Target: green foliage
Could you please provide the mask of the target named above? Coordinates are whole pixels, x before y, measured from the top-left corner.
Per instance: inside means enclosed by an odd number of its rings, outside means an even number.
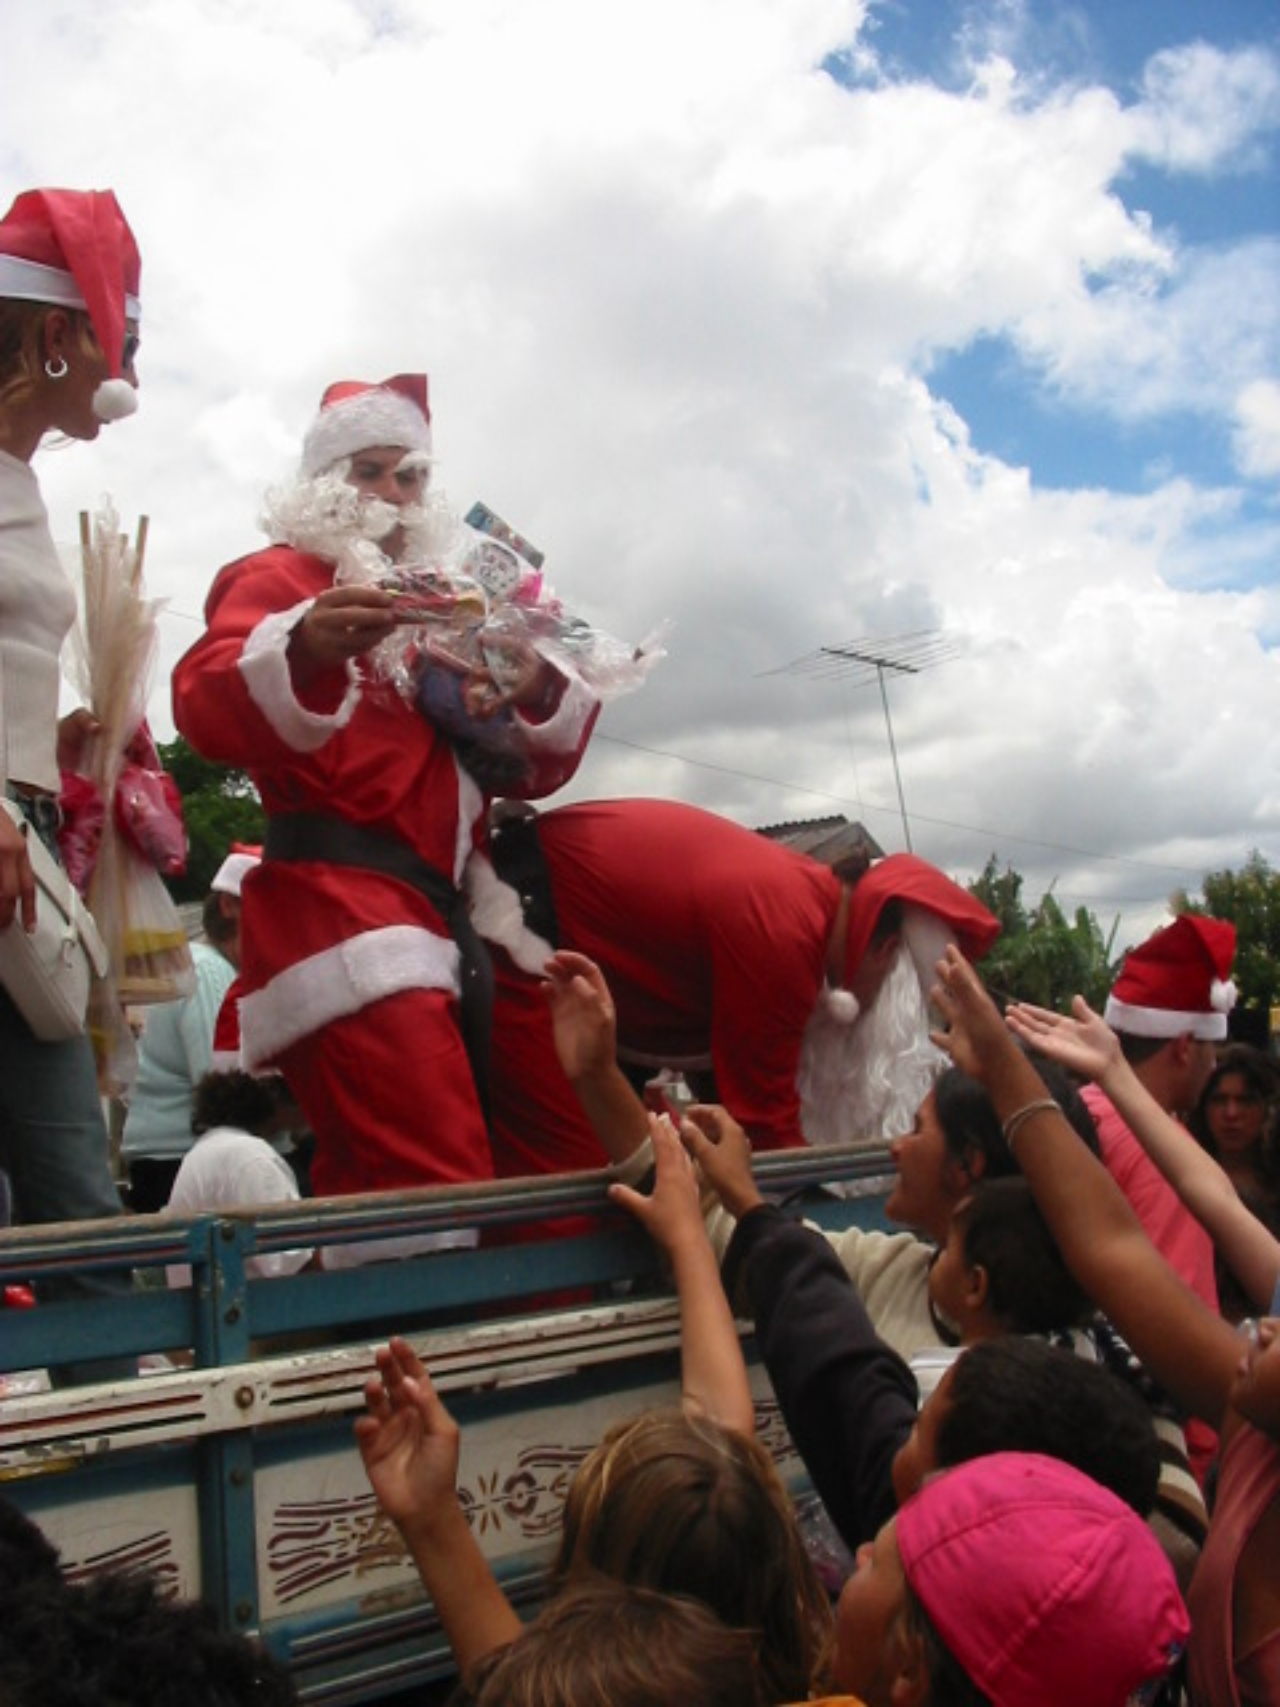
[[[183,878],[171,881],[169,888],[178,901],[201,900],[207,892],[210,882],[233,842],[261,843],[265,828],[265,816],[254,786],[244,772],[211,763],[200,756],[182,737],[158,747],[161,762],[173,777],[183,800],[183,809],[189,845],[187,869]]]
[[[1237,930],[1237,949],[1233,976],[1239,992],[1240,1006],[1266,1012],[1280,1001],[1280,875],[1255,848],[1240,871],[1221,870],[1207,874],[1203,881],[1203,899],[1195,899],[1180,891],[1172,897],[1173,910],[1211,916],[1233,922]]]
[[[1029,912],[1021,899],[1023,879],[1011,866],[1000,872],[994,853],[969,891],[1000,919],[1003,934],[982,964],[983,977],[1000,1000],[1024,1000],[1064,1012],[1072,996],[1080,992],[1097,1009],[1104,1004],[1116,969],[1112,961],[1116,922],[1106,936],[1092,913],[1082,906],[1069,918],[1049,890]]]

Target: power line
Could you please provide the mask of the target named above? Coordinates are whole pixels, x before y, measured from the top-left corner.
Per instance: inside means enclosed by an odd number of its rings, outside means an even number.
[[[938,827],[961,831],[999,844],[1012,843],[1158,873],[1168,873],[1197,880],[1204,874],[1197,868],[1144,860],[1120,854],[1106,853],[916,812],[915,820]],[[697,759],[666,749],[661,749],[598,731],[593,737],[593,743],[608,743],[661,758],[672,759],[691,767],[762,784],[785,791],[797,792],[844,807],[896,817],[895,808],[851,799],[847,796],[820,790],[804,785],[742,770],[735,767]]]

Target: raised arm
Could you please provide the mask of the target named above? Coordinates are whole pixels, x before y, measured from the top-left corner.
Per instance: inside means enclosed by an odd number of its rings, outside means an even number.
[[[1174,1274],[1150,1242],[1128,1202],[1104,1166],[1090,1154],[1048,1096],[1043,1082],[1018,1046],[972,968],[952,946],[939,964],[939,982],[932,994],[949,1029],[932,1035],[958,1066],[983,1083],[1005,1127],[1017,1116],[1015,1157],[1074,1276],[1122,1332],[1149,1370],[1185,1408],[1216,1426],[1222,1425],[1239,1356],[1237,1335]]]
[[[748,1436],[755,1432],[754,1405],[738,1332],[720,1279],[719,1266],[703,1221],[696,1171],[669,1119],[654,1115],[648,1117],[656,1169],[654,1191],[648,1197],[620,1183],[610,1186],[611,1199],[629,1210],[668,1254],[680,1304],[683,1402],[686,1406]]]
[[[1005,1016],[1010,1029],[1036,1050],[1100,1084],[1147,1153],[1193,1215],[1201,1222],[1234,1274],[1260,1311],[1269,1309],[1280,1272],[1280,1242],[1243,1203],[1223,1168],[1157,1102],[1129,1065],[1110,1026],[1077,995],[1069,1017],[1029,1004],[1011,1004]]]
[[[616,1062],[616,1011],[600,967],[586,956],[562,949],[552,956],[544,970],[558,1058],[599,1141],[613,1164],[625,1163],[647,1144],[649,1129],[645,1107]]]
[[[377,1353],[379,1375],[366,1385],[366,1413],[356,1421],[355,1432],[364,1467],[381,1509],[397,1526],[440,1617],[460,1671],[521,1633],[522,1625],[497,1582],[471,1530],[457,1494],[459,1430],[435,1391],[425,1368],[406,1341],[395,1339]]]

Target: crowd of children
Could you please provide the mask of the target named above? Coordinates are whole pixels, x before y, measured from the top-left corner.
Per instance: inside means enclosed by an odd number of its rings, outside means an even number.
[[[1016,1004],[1002,1017],[964,956],[949,948],[932,995],[945,1023],[934,1035],[958,1075],[898,1147],[897,1213],[935,1231],[932,1256],[882,1234],[867,1293],[887,1296],[957,1350],[924,1405],[911,1366],[878,1330],[840,1244],[767,1201],[753,1180],[750,1141],[725,1108],[694,1107],[676,1134],[653,1121],[643,1160],[653,1162],[653,1191],[611,1188],[669,1253],[685,1326],[685,1413],[639,1417],[600,1446],[570,1493],[549,1609],[524,1633],[489,1575],[455,1500],[456,1431],[408,1346],[390,1347],[357,1432],[376,1494],[403,1531],[431,1593],[457,1578],[464,1547],[484,1587],[439,1606],[463,1667],[518,1664],[523,1642],[552,1652],[541,1621],[573,1616],[562,1599],[595,1578],[698,1600],[756,1644],[756,1679],[771,1702],[844,1696],[867,1703],[1167,1702],[1257,1707],[1280,1698],[1280,1339],[1274,1314],[1236,1327],[1202,1302],[1160,1255],[1104,1163],[1062,1111],[1072,1104],[1052,1063],[1097,1084],[1264,1311],[1278,1308],[1280,1244],[1243,1203],[1222,1169],[1147,1091],[1110,1026],[1079,1002],[1071,1018]],[[776,1672],[776,1635],[753,1600],[763,1553],[743,1580],[740,1530],[708,1521],[717,1504],[708,1482],[682,1482],[675,1443],[691,1433],[726,1463],[740,1461],[745,1373],[725,1298],[748,1316],[792,1437],[853,1559],[832,1610],[828,1642],[790,1651],[791,1674]],[[581,964],[561,974],[553,1001],[558,1041],[596,1091],[586,1104],[621,1119],[626,1101],[608,1054],[611,1012],[602,979]],[[1191,1493],[1176,1546],[1177,1477],[1168,1485],[1168,1421],[1200,1417],[1221,1440],[1209,1510]],[[773,1605],[814,1608],[812,1567],[795,1550],[794,1527],[769,1550]],[[960,1093],[970,1105],[952,1156],[937,1111]],[[659,1453],[623,1453],[621,1444],[655,1431],[670,1443]],[[394,1495],[386,1488],[390,1441],[400,1448]],[[722,1206],[704,1220],[695,1177]],[[797,1690],[794,1667],[803,1654],[809,1675]],[[487,1596],[502,1609],[477,1624]]]

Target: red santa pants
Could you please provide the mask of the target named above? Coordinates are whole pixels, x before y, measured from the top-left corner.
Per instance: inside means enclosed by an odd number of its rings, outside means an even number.
[[[493,1161],[468,1059],[459,1031],[456,998],[442,990],[418,989],[389,996],[328,1025],[289,1048],[276,1059],[316,1138],[310,1179],[316,1195],[346,1195],[435,1184],[482,1181],[494,1177]]]

